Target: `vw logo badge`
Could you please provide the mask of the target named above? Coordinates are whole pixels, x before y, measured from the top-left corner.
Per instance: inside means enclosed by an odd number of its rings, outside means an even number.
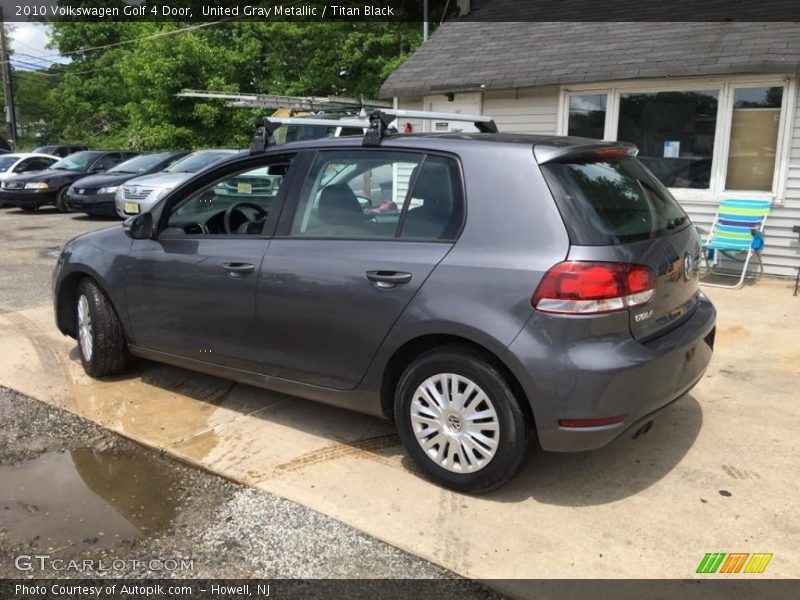
[[[688,281],[691,279],[694,272],[694,262],[691,256],[687,253],[684,258],[683,265],[683,275],[686,281]]]
[[[462,426],[462,422],[460,417],[455,414],[450,414],[447,418],[447,422],[450,427],[453,431],[460,431]]]

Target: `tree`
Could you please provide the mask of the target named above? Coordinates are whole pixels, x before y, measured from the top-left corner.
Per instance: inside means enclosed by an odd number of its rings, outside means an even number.
[[[246,145],[251,137],[257,111],[225,107],[223,101],[175,97],[182,89],[191,89],[287,95],[337,95],[376,98],[381,82],[421,44],[421,25],[413,23],[295,22],[262,22],[220,23],[188,29],[187,23],[95,23],[53,22],[52,45],[62,53],[69,53],[73,61],[67,65],[50,68],[60,74],[47,93],[48,122],[53,136],[70,141],[82,141],[99,148],[130,147],[141,150]]]

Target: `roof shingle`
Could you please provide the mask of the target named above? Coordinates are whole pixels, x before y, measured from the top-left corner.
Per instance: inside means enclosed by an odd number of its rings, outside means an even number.
[[[475,22],[455,20],[443,24],[419,50],[384,82],[380,94],[382,98],[418,96],[433,93],[532,86],[652,77],[749,73],[800,73],[800,23],[745,23],[741,22],[685,23],[521,22]]]

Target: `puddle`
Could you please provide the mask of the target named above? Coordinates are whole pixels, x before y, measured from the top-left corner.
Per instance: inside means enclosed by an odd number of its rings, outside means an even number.
[[[39,251],[39,256],[43,258],[58,258],[61,252],[61,246],[50,246],[52,247],[47,247]]]
[[[180,478],[168,464],[142,452],[102,451],[85,448],[69,451],[49,452],[35,459],[14,465],[0,466],[0,545],[15,544],[31,545],[44,550],[71,547],[108,547],[165,528],[177,514]]]

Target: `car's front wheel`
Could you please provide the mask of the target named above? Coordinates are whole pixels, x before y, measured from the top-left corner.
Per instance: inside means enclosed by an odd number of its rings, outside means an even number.
[[[505,374],[485,356],[471,349],[458,346],[447,346],[428,351],[411,363],[400,378],[395,397],[395,417],[401,439],[409,455],[432,479],[441,485],[461,492],[482,493],[498,488],[517,474],[527,453],[530,437],[530,422]]]
[[[67,189],[65,186],[58,194],[56,200],[56,206],[60,212],[65,213],[72,212],[68,205],[66,195]]]
[[[85,278],[79,285],[76,300],[76,334],[82,365],[87,374],[94,378],[119,374],[124,370],[128,357],[127,345],[123,329],[118,317],[110,301],[97,284]]]

